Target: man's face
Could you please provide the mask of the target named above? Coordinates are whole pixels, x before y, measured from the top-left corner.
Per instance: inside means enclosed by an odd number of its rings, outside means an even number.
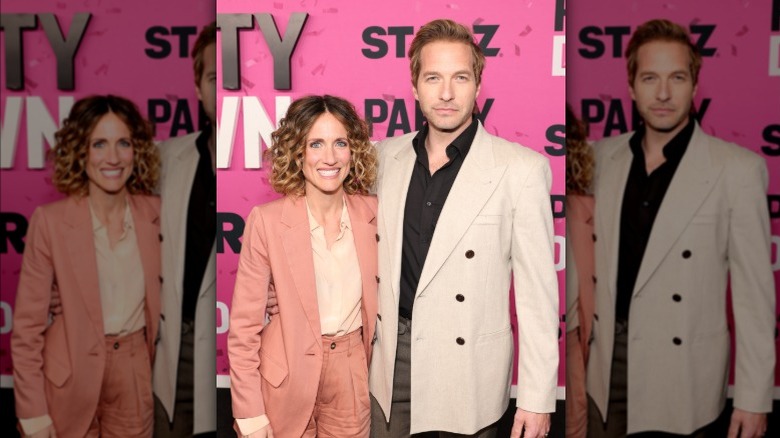
[[[647,129],[661,133],[674,132],[687,124],[690,109],[697,90],[690,72],[690,55],[686,46],[679,42],[663,41],[652,41],[641,46],[637,53],[637,70],[634,82],[630,88],[630,95],[635,102],[638,110],[644,121]]]
[[[423,46],[420,55],[420,73],[413,91],[415,99],[419,101],[420,107],[427,120],[431,130],[449,133],[458,133],[465,129],[471,121],[471,116],[480,88],[477,84],[473,69],[471,49],[465,43],[442,41],[436,41]]]
[[[198,98],[202,103],[204,110],[210,121],[212,126],[215,126],[216,116],[216,44],[210,44],[204,48],[203,55],[203,72],[200,81],[196,87],[196,91]]]

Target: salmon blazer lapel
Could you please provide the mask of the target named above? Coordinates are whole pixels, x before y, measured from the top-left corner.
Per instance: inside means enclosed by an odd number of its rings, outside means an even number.
[[[295,285],[295,290],[300,300],[314,337],[318,342],[311,345],[318,347],[321,336],[321,325],[319,313],[316,283],[313,261],[313,252],[305,198],[301,196],[286,196],[283,204],[281,222],[288,228],[281,233],[282,243],[288,263],[291,276]]]
[[[82,299],[92,326],[99,339],[104,337],[104,329],[96,255],[93,226],[87,197],[70,196],[68,200],[63,222],[66,231],[62,237],[65,241],[73,273],[79,286],[79,294]]]

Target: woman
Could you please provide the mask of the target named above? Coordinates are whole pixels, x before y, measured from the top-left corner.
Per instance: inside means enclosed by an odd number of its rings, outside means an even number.
[[[160,311],[159,199],[151,195],[159,175],[159,160],[150,125],[143,119],[135,105],[124,98],[109,95],[87,97],[76,102],[60,130],[55,134],[56,144],[51,153],[54,167],[53,185],[68,198],[37,208],[30,221],[14,314],[14,328],[11,341],[16,409],[23,436],[98,437],[151,437],[153,418],[151,369]],[[51,324],[47,324],[52,288],[58,289],[61,308]]]
[[[593,226],[594,200],[590,189],[594,163],[591,147],[587,142],[586,126],[575,117],[569,105],[566,106],[566,132],[567,155],[566,169],[567,251],[567,308],[566,383],[567,387],[566,410],[566,437],[585,438],[587,430],[587,400],[585,390],[585,380],[588,355],[588,343],[590,336],[595,303],[594,293],[595,271],[594,261]]]
[[[272,147],[266,155],[271,165],[270,184],[283,198],[254,208],[247,219],[232,304],[228,343],[233,411],[239,436],[264,437],[368,437],[369,426],[368,364],[377,313],[376,199],[367,195],[375,180],[377,159],[365,125],[350,102],[328,95],[305,97],[294,101],[272,137]],[[266,326],[265,317],[269,286],[275,289],[279,312]]]

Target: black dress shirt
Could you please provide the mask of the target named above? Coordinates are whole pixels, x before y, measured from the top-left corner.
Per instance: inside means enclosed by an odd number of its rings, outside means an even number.
[[[187,214],[183,294],[182,321],[194,321],[198,294],[215,239],[216,231],[216,177],[212,168],[211,157],[208,147],[208,142],[211,135],[210,129],[206,128],[198,137],[196,143],[199,159],[195,176],[191,189]]]
[[[653,224],[667,190],[691,139],[695,125],[692,117],[689,122],[662,150],[666,161],[648,175],[642,143],[645,133],[644,125],[639,128],[631,138],[629,143],[633,158],[624,194],[621,212],[619,246],[616,315],[616,320],[628,320],[631,297],[647,244],[652,230]]]
[[[449,161],[431,175],[429,169],[429,162],[425,143],[428,133],[428,125],[424,125],[412,142],[417,156],[407,194],[404,213],[399,314],[404,317],[411,319],[415,294],[439,216],[449,193],[476,134],[478,123],[476,117],[472,117],[472,123],[445,149]]]

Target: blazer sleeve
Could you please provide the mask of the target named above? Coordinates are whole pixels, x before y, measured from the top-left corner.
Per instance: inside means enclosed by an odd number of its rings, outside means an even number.
[[[266,414],[261,388],[260,361],[261,333],[264,327],[269,283],[271,279],[271,274],[263,216],[259,207],[255,207],[249,215],[245,229],[236,277],[235,287],[232,299],[228,341],[228,351],[230,366],[231,394],[234,418],[251,418]]]
[[[735,323],[736,354],[734,406],[750,412],[761,413],[772,412],[772,392],[774,384],[775,346],[774,338],[775,326],[775,291],[771,266],[769,214],[766,199],[768,180],[767,168],[763,160],[756,158],[728,183],[732,187],[729,225],[728,256],[731,281],[733,311]]]
[[[514,203],[511,251],[511,260],[514,279],[514,295],[517,315],[519,348],[516,352],[518,364],[517,407],[530,412],[546,413],[555,411],[558,364],[558,317],[559,307],[557,277],[554,266],[554,248],[553,225],[550,198],[551,176],[547,159],[542,159],[529,166],[527,177]]]
[[[14,390],[16,413],[19,418],[32,418],[48,414],[44,388],[43,358],[44,336],[47,326],[52,287],[54,280],[54,269],[52,259],[51,242],[44,212],[41,208],[37,208],[31,217],[29,230],[27,235],[13,317],[14,327],[11,338],[11,351],[13,363]]]

